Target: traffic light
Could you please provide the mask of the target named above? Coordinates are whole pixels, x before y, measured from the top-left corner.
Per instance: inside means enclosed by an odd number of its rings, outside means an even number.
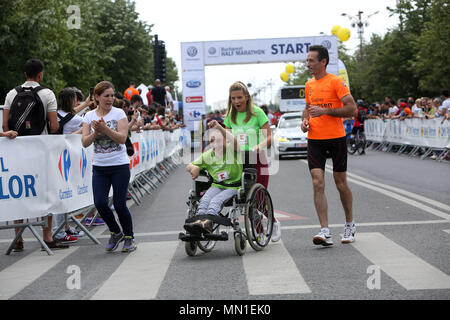
[[[166,83],[166,54],[165,45],[164,41],[159,41],[156,35],[155,37],[154,50],[154,61],[155,79],[160,79],[162,83]]]

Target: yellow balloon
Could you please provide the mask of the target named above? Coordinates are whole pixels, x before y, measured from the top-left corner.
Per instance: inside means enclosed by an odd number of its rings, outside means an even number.
[[[338,25],[336,25],[332,27],[331,31],[332,35],[337,35],[338,32],[342,27]]]
[[[289,74],[286,72],[282,72],[280,75],[281,80],[285,82],[287,82],[289,79]]]
[[[288,74],[290,74],[294,73],[295,69],[294,65],[292,64],[288,64],[285,69]]]
[[[342,28],[338,30],[337,37],[343,42],[347,41],[350,37],[350,30],[347,28]]]

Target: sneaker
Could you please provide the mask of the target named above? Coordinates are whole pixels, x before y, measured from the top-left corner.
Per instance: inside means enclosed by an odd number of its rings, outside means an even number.
[[[280,222],[278,221],[273,224],[273,225],[271,241],[276,242],[280,240],[281,236],[281,229]]]
[[[60,238],[56,238],[54,239],[63,244],[65,244],[74,243],[78,241],[78,238],[76,237],[74,237],[66,233],[66,235],[64,237]]]
[[[354,234],[355,236],[356,228],[354,224],[352,227],[348,226],[345,226],[343,237],[342,236],[341,243],[347,244],[345,243],[351,243],[355,241]]]
[[[320,231],[317,235],[313,237],[313,242],[315,245],[319,245],[328,246],[333,245],[333,240],[332,242],[331,234],[328,234],[322,231]]]
[[[93,225],[96,226],[105,225],[105,221],[101,218],[97,217],[94,222]]]
[[[79,238],[84,236],[85,235],[84,231],[80,230],[78,230],[75,228],[71,226],[70,226],[68,230],[66,230],[66,234],[70,235],[71,236]]]
[[[132,236],[125,236],[124,239],[124,244],[122,250],[122,252],[131,252],[136,250],[137,248],[136,242]]]
[[[111,232],[111,236],[107,245],[106,246],[106,251],[112,251],[116,250],[120,242],[124,240],[124,236],[122,232],[118,234],[116,234],[113,232]]]
[[[60,241],[54,240],[50,242],[48,242],[44,240],[45,244],[49,247],[47,248],[55,250],[62,249],[68,249],[69,247],[70,246],[66,244],[62,244]],[[41,251],[45,251],[46,250],[42,247],[41,246]]]

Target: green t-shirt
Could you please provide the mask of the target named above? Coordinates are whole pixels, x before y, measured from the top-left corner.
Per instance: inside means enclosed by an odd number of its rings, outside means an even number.
[[[240,186],[236,187],[229,187],[217,184],[216,182],[222,182],[226,184],[231,184],[242,181],[241,180],[243,168],[241,159],[238,162],[238,153],[231,150],[227,146],[227,152],[222,159],[215,157],[213,148],[203,153],[199,158],[192,162],[192,164],[197,166],[201,169],[206,170],[213,179],[212,187],[217,187],[222,189],[226,189],[230,188],[239,190]]]
[[[226,127],[232,129],[232,133],[237,139],[241,150],[248,151],[253,148],[259,143],[260,139],[264,139],[264,135],[260,130],[269,120],[267,116],[262,109],[256,106],[253,106],[253,111],[255,115],[251,117],[247,123],[244,122],[247,114],[246,112],[237,112],[236,119],[236,123],[233,122],[231,118],[231,112],[225,117],[224,123]]]

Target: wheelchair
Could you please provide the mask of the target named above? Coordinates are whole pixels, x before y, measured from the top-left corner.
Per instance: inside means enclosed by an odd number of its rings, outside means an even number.
[[[227,241],[231,233],[234,239],[236,252],[240,257],[246,252],[247,241],[255,251],[261,251],[267,246],[271,239],[272,234],[274,214],[272,200],[268,191],[261,184],[256,183],[257,177],[257,170],[253,167],[244,167],[241,180],[241,184],[236,195],[225,202],[219,215],[197,215],[197,209],[201,198],[203,194],[212,184],[212,179],[207,172],[202,170],[199,177],[193,183],[193,188],[189,193],[187,204],[188,206],[186,223],[192,222],[202,218],[207,218],[213,221],[213,229],[212,233],[190,234],[188,232],[179,234],[179,239],[185,243],[185,251],[188,256],[195,256],[197,248],[206,253],[211,252],[215,246],[217,241]],[[244,228],[241,227],[240,223],[243,217]]]

